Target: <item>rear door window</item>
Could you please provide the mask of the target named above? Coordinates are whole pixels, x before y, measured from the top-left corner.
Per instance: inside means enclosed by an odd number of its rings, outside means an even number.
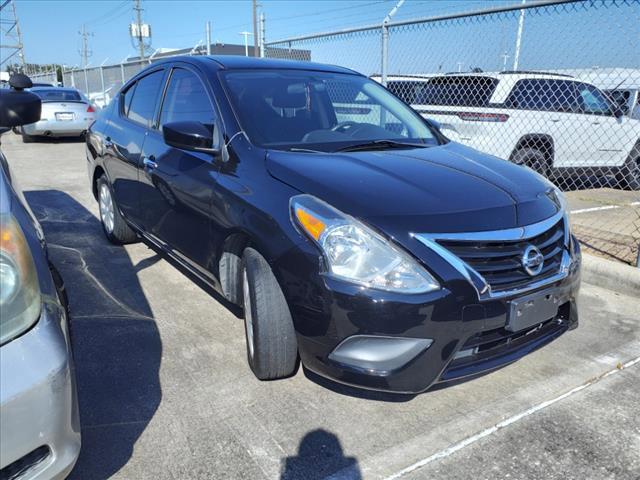
[[[604,93],[592,85],[581,83],[576,83],[577,92],[582,112],[587,114],[604,115],[613,115],[613,106]]]
[[[163,84],[164,74],[163,69],[152,73],[138,80],[128,111],[126,114],[128,118],[147,127],[152,127],[157,104]]]
[[[578,98],[576,87],[577,82],[564,80],[546,79],[525,79],[517,81],[505,104],[508,108],[575,113],[580,112],[580,105]]]
[[[427,83],[423,81],[391,81],[387,83],[387,89],[408,104],[415,104],[424,103],[424,93],[426,89]]]
[[[499,80],[491,77],[477,76],[457,76],[435,77],[429,81],[419,97],[411,103],[420,104],[455,106],[484,107],[489,105],[492,96],[498,84]]]

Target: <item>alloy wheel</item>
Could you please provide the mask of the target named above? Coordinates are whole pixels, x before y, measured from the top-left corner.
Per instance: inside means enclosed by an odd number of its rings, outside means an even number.
[[[100,189],[99,198],[99,204],[101,219],[107,233],[112,233],[114,228],[114,206],[109,187],[105,184],[102,184]]]

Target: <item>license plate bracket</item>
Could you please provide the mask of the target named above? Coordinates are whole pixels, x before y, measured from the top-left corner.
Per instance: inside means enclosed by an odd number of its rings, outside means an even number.
[[[73,121],[74,119],[74,113],[70,112],[56,112],[55,115],[57,121]]]
[[[516,332],[523,330],[552,319],[557,315],[559,306],[560,296],[558,290],[546,290],[523,297],[517,298],[509,302],[510,307],[509,312],[509,317],[505,328],[509,331]]]

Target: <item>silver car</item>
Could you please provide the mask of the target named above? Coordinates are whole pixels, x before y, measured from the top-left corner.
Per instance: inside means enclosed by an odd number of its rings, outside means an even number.
[[[80,450],[81,440],[75,377],[72,357],[64,286],[61,278],[49,261],[42,229],[27,205],[10,172],[6,159],[0,150],[0,479],[14,479],[25,480],[65,478],[74,466]],[[41,110],[38,98],[23,90],[27,77],[21,76],[23,82],[15,82],[18,88],[0,90],[0,134],[25,122],[36,121]]]
[[[38,122],[22,126],[19,131],[22,135],[23,142],[28,143],[36,136],[59,137],[77,137],[83,135],[96,116],[96,109],[86,97],[76,89],[72,88],[50,87],[34,87],[29,90],[40,97],[42,101],[42,108],[41,117]]]

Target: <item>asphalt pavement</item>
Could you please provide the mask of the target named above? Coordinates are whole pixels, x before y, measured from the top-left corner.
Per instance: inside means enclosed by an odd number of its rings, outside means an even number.
[[[43,225],[52,259],[65,279],[71,305],[71,320],[79,392],[83,445],[72,479],[214,479],[424,478],[435,479],[492,478],[640,479],[640,363],[635,363],[640,356],[640,299],[584,283],[580,300],[581,326],[515,364],[473,381],[411,397],[364,392],[325,381],[301,370],[291,379],[271,382],[256,381],[247,364],[243,326],[240,314],[141,243],[118,248],[105,241],[98,219],[97,205],[90,191],[83,143],[68,141],[21,144],[19,137],[9,134],[2,136],[2,147],[30,206]]]

